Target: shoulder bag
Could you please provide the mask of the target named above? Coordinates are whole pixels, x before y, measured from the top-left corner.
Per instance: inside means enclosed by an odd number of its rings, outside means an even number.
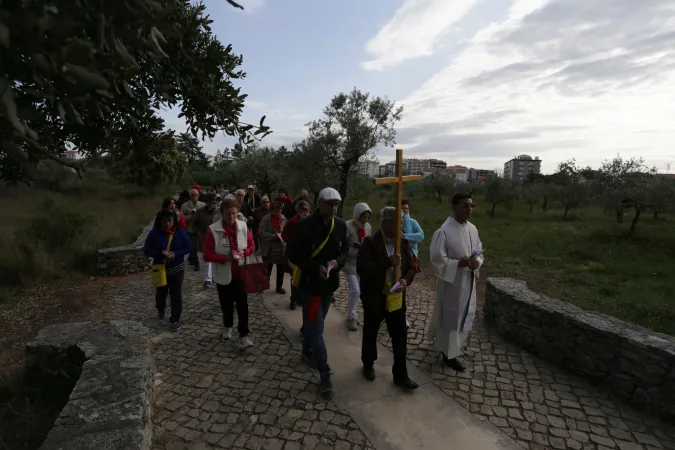
[[[166,266],[167,260],[166,256],[161,264],[156,264],[152,265],[152,285],[157,288],[167,286],[167,279]],[[170,249],[173,237],[173,233],[169,238],[168,243],[166,250],[168,252]]]
[[[334,228],[334,217],[332,220],[330,229],[328,234],[324,240],[311,255],[312,259],[316,257],[323,249],[326,245],[331,235]],[[299,287],[302,275],[302,271],[299,267],[295,266],[293,267],[292,284],[293,287]]]

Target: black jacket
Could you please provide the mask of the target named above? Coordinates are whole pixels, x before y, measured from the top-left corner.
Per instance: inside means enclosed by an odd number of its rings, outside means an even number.
[[[288,252],[290,262],[302,270],[302,276],[299,288],[312,295],[323,295],[331,293],[337,290],[339,286],[339,271],[346,264],[348,248],[347,227],[345,221],[337,217],[334,220],[334,228],[327,243],[315,258],[311,257],[312,253],[317,249],[327,236],[330,229],[330,224],[325,225],[318,211],[298,221],[295,228],[293,241]],[[333,259],[337,261],[338,267],[332,268],[328,280],[323,280],[320,276],[320,268]]]
[[[385,301],[384,288],[387,271],[392,266],[387,254],[381,230],[365,238],[357,258],[357,271],[360,281],[360,296],[365,307],[371,305],[384,307]],[[408,286],[413,282],[416,271],[411,250],[407,240],[401,237],[401,249],[402,267],[400,277],[406,280]]]

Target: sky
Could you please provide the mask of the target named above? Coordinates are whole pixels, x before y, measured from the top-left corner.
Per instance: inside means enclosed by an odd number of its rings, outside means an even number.
[[[242,69],[248,74],[238,85],[248,96],[242,122],[257,123],[263,114],[273,133],[264,139],[264,145],[291,145],[307,136],[306,123],[317,118],[335,94],[356,88],[376,96],[385,96],[404,107],[403,118],[397,125],[396,148],[403,148],[405,157],[442,159],[448,163],[483,169],[501,169],[506,161],[522,153],[542,158],[542,172],[553,172],[559,162],[573,158],[582,165],[596,166],[616,156],[641,158],[663,172],[675,157],[675,0],[330,0],[241,0],[244,12],[232,8],[225,0],[205,0],[217,38],[244,56]],[[233,143],[221,134],[202,144],[209,155]],[[168,127],[184,132],[185,125],[174,110],[162,111]],[[394,148],[378,148],[375,157],[384,163],[394,158]]]

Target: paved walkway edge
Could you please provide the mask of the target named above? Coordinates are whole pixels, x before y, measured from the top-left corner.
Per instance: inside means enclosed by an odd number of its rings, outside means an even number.
[[[420,383],[420,388],[412,393],[403,392],[393,385],[391,371],[393,356],[389,350],[378,344],[379,358],[375,365],[377,379],[371,383],[363,379],[361,372],[361,332],[349,332],[344,323],[344,317],[333,307],[326,319],[324,335],[328,349],[329,361],[334,374],[333,379],[334,388],[333,401],[350,415],[377,450],[407,450],[414,449],[445,450],[450,446],[470,450],[515,450],[521,448],[514,440],[487,422],[482,422],[435,386],[429,377],[409,362],[408,367],[411,378]],[[288,296],[280,295],[271,290],[262,295],[264,304],[285,328],[290,342],[300,348],[301,311],[293,311],[288,308]],[[286,279],[286,290],[291,290]]]

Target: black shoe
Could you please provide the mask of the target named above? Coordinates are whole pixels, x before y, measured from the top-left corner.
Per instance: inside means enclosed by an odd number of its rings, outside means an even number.
[[[296,305],[294,301],[291,300],[290,304],[289,306],[290,310],[294,310],[296,309]]]
[[[287,293],[286,292],[284,288],[282,287],[278,287],[276,290],[276,292],[283,295]]]
[[[333,387],[332,384],[330,371],[325,372],[320,374],[320,376],[319,393],[326,396],[331,396]]]
[[[165,311],[161,310],[162,311],[158,311],[158,317],[161,321],[162,320],[165,318]]]
[[[180,321],[176,321],[178,322],[172,322],[170,326],[171,331],[177,331],[181,328],[181,324]]]
[[[449,367],[458,372],[463,372],[466,370],[465,366],[461,363],[456,358],[448,359],[447,356],[444,360],[445,365]]]
[[[398,386],[406,390],[414,390],[418,388],[419,384],[407,377],[403,378],[394,379],[394,383]]]
[[[372,366],[368,367],[363,366],[363,375],[367,381],[374,381],[376,377],[376,374],[373,367]]]

